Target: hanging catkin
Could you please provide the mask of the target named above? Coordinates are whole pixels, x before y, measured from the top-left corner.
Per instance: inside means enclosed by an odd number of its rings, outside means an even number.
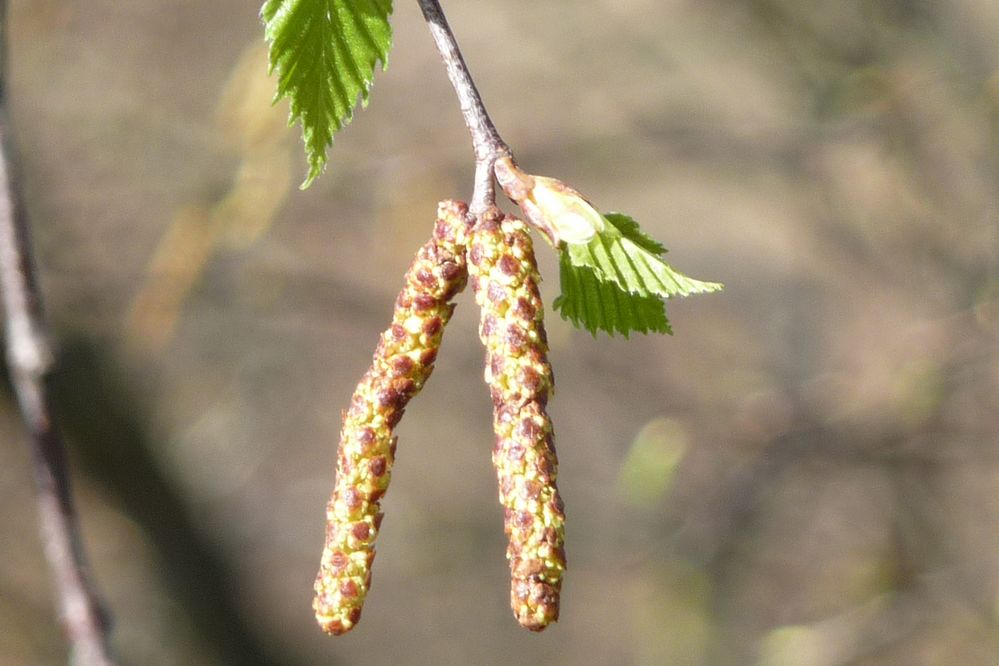
[[[432,372],[444,329],[454,310],[453,297],[464,288],[467,278],[465,251],[469,220],[466,204],[447,201],[440,203],[433,238],[419,250],[405,277],[405,284],[396,301],[391,326],[382,334],[370,367],[357,386],[348,409],[344,413],[337,462],[335,487],[326,509],[327,523],[325,545],[315,587],[314,608],[319,625],[330,634],[344,634],[358,622],[370,582],[375,539],[381,524],[380,500],[388,488],[396,447],[393,431],[410,399],[418,393]]]
[[[477,219],[468,244],[468,269],[477,302],[481,309],[480,336],[486,348],[486,378],[493,400],[496,441],[492,456],[499,483],[499,499],[504,508],[505,529],[509,542],[507,554],[511,571],[511,607],[521,626],[538,632],[558,619],[560,586],[565,567],[563,506],[556,487],[557,462],[553,441],[553,430],[545,408],[554,383],[547,357],[547,342],[543,324],[543,306],[538,289],[539,279],[531,239],[524,224],[493,209]]]

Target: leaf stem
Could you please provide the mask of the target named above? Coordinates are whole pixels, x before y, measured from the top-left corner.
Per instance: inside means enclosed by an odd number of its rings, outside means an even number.
[[[501,157],[512,155],[510,149],[502,139],[490,118],[441,6],[438,0],[418,0],[420,6],[458,99],[465,123],[471,135],[476,163],[474,191],[470,206],[470,213],[478,215],[495,206],[495,187],[493,177],[494,163]]]
[[[61,619],[70,644],[70,664],[82,666],[105,666],[113,664],[109,648],[107,618],[86,566],[71,491],[62,439],[55,425],[45,380],[53,364],[31,252],[28,223],[10,167],[12,150],[10,144],[5,93],[6,37],[6,1],[0,0],[0,296],[3,300],[7,360],[10,376],[30,439],[41,539],[59,601]]]

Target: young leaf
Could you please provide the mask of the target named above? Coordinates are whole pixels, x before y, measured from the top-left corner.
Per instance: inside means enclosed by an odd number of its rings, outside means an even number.
[[[366,105],[377,61],[381,61],[384,69],[391,46],[391,29],[388,18],[392,11],[392,0],[267,0],[260,11],[265,27],[265,35],[270,44],[270,71],[279,73],[275,101],[285,97],[289,98],[291,110],[289,124],[301,123],[309,170],[302,188],[306,188],[323,172],[327,159],[326,152],[338,130],[350,121],[358,99]]]
[[[609,222],[627,238],[636,244],[650,252],[657,255],[661,255],[667,252],[666,248],[659,242],[641,230],[637,222],[629,216],[621,213],[612,212],[603,215],[604,219]]]
[[[651,332],[673,334],[666,315],[664,301],[657,296],[640,296],[623,291],[613,282],[601,281],[591,268],[572,266],[566,251],[560,254],[560,277],[562,293],[553,303],[554,308],[577,328],[584,328],[595,336],[599,329],[611,334],[622,333],[626,339],[633,330],[645,334]]]
[[[632,218],[618,213],[604,215],[605,228],[586,243],[565,244],[560,254],[561,294],[553,304],[565,319],[595,335],[598,329],[610,334],[621,333],[626,337],[630,331],[672,333],[665,311],[664,298],[722,290],[722,284],[698,281],[683,275],[662,260],[661,255],[667,251],[660,243],[644,233]]]
[[[668,297],[713,292],[722,289],[722,284],[698,281],[682,275],[661,259],[661,255],[666,249],[642,232],[631,218],[618,214],[603,217],[608,224],[604,230],[598,233],[588,243],[566,244],[565,249],[573,266],[591,268],[602,281],[612,281],[623,291],[642,296],[653,296]]]

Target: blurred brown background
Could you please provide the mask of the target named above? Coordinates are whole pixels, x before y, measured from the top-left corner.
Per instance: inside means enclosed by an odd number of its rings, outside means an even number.
[[[490,460],[490,412],[471,297],[462,297],[434,378],[401,423],[399,455],[364,620],[350,636],[330,640],[314,627],[310,606],[340,415],[370,356],[410,257],[429,232],[437,199],[470,195],[471,147],[416,2],[396,1],[396,47],[368,106],[335,141],[327,174],[305,193],[295,189],[306,172],[297,130],[285,129],[286,108],[271,108],[257,4],[231,1],[12,0],[10,101],[47,304],[62,350],[53,386],[72,454],[75,485],[93,568],[116,616],[115,647],[127,664],[746,664],[800,666],[999,664],[999,227],[999,4],[992,0],[712,0],[494,1],[448,0],[444,3],[494,119],[525,169],[571,182],[604,209],[626,210],[671,248],[674,265],[695,277],[725,281],[726,292],[670,304],[676,336],[596,340],[548,317],[559,391],[552,404],[569,525],[562,621],[543,635],[527,635],[511,619],[501,517]],[[66,660],[36,529],[27,450],[9,391],[0,410],[0,664],[59,664]],[[539,243],[548,300],[558,294],[553,255]]]

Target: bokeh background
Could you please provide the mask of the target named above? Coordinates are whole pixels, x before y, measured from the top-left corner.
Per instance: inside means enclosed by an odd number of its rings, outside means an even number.
[[[764,666],[999,664],[999,4],[992,0],[602,0],[447,0],[444,4],[495,121],[526,170],[560,177],[605,209],[626,210],[670,247],[672,263],[692,276],[726,282],[725,293],[670,303],[675,337],[592,338],[548,317],[558,392],[552,403],[569,524],[562,621],[543,635],[527,635],[511,619],[501,517],[490,460],[490,410],[470,294],[461,299],[433,379],[400,424],[400,451],[364,620],[349,637],[327,639],[313,625],[310,605],[340,415],[368,361],[412,253],[430,231],[437,199],[469,197],[472,156],[459,112],[415,2],[397,1],[392,66],[377,78],[371,103],[335,141],[327,174],[305,193],[295,189],[306,171],[297,131],[285,127],[286,107],[272,108],[256,4],[233,1],[12,0],[10,11],[10,101],[47,306],[62,352],[53,388],[72,456],[75,486],[93,569],[116,617],[115,648],[127,664],[756,664]],[[0,405],[0,664],[60,664],[66,658],[37,534],[27,450],[9,390]],[[554,255],[538,243],[548,302],[558,293]]]

